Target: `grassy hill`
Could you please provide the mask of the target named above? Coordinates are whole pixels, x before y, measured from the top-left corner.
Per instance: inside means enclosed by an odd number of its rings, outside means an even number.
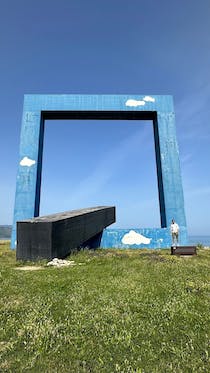
[[[1,278],[0,297],[0,372],[77,372],[106,373],[119,372],[130,373],[191,372],[209,372],[210,310],[210,249],[200,249],[197,256],[185,258],[171,256],[169,250],[106,250],[84,251],[70,257],[75,262],[75,266],[64,268],[48,268],[45,261],[37,263],[21,263],[15,261],[15,251],[9,250],[9,244],[0,245],[0,274]]]

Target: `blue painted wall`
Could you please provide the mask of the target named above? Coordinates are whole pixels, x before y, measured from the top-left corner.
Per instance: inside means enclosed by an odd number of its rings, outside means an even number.
[[[89,111],[138,112],[155,113],[153,122],[154,128],[156,158],[160,206],[161,224],[161,229],[138,229],[137,233],[150,237],[150,244],[144,244],[144,247],[166,247],[170,246],[170,237],[169,226],[173,217],[181,227],[180,244],[187,244],[187,233],[181,175],[177,139],[176,141],[175,119],[172,96],[161,96],[153,95],[149,96],[141,95],[25,95],[22,121],[19,162],[16,186],[16,192],[11,247],[16,248],[16,222],[22,220],[34,217],[39,215],[40,191],[41,183],[43,139],[44,133],[44,113],[48,112],[57,113],[78,111],[79,112]],[[124,230],[104,230],[101,246],[106,247],[127,247],[122,241],[122,237],[126,234]]]
[[[104,248],[136,249],[143,248],[157,249],[164,248],[170,248],[172,244],[171,236],[170,232],[170,228],[146,228],[114,229],[108,228],[103,231],[101,243],[101,247]],[[183,245],[187,243],[188,240],[186,227],[180,227],[179,238],[179,243]],[[127,242],[130,241],[130,243],[124,243],[122,239],[127,237]],[[138,243],[142,241],[142,243]]]

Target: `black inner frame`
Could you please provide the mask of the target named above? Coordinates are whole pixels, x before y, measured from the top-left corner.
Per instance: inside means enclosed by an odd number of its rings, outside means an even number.
[[[155,111],[41,111],[41,121],[39,143],[39,149],[38,162],[39,166],[37,169],[36,199],[35,204],[35,211],[34,216],[39,216],[40,199],[41,189],[42,156],[43,156],[44,128],[44,124],[45,120],[70,120],[74,119],[81,120],[90,120],[88,119],[97,120],[152,120],[153,122],[154,141],[155,145],[156,164],[158,185],[158,194],[159,198],[160,214],[161,226],[162,228],[166,227],[166,223],[165,204],[161,161],[160,148],[159,133],[158,129],[157,112]]]

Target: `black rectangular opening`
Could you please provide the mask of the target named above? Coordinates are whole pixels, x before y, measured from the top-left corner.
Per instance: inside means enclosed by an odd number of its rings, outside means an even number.
[[[42,111],[42,116],[44,120],[49,120],[76,119],[81,120],[86,119],[109,120],[155,120],[157,117],[157,112],[155,111],[129,111],[125,112],[119,111]]]

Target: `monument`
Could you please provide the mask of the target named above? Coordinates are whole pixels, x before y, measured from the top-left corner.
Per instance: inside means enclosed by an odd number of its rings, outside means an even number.
[[[173,218],[178,222],[180,229],[180,244],[184,246],[188,242],[180,167],[178,146],[176,137],[175,116],[172,96],[166,95],[67,95],[25,95],[24,100],[20,146],[19,164],[17,178],[11,247],[16,248],[16,223],[39,216],[40,195],[42,170],[42,158],[44,139],[44,132],[45,120],[61,119],[98,120],[152,120],[153,124],[158,184],[161,228],[128,227],[128,229],[104,229],[101,239],[100,247],[137,248],[145,247],[152,248],[171,247],[170,223]]]
[[[97,207],[75,210],[35,218],[17,222],[17,259],[24,260],[51,259],[56,258],[64,258],[76,249],[88,247],[95,248],[99,247],[103,231],[106,227],[115,222],[115,206],[97,206]]]

